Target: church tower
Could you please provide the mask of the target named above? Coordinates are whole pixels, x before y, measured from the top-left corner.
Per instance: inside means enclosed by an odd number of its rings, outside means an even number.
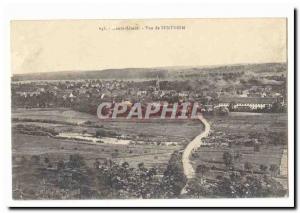
[[[156,89],[159,90],[160,90],[160,83],[159,85],[160,81],[159,83],[159,78],[157,74],[156,85]]]

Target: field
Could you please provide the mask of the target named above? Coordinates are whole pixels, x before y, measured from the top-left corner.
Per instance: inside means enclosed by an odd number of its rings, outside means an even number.
[[[61,160],[59,159],[67,160],[71,154],[79,154],[83,156],[88,165],[92,167],[92,166],[96,158],[103,158],[112,159],[115,161],[120,163],[126,161],[133,167],[136,167],[138,163],[142,162],[147,166],[152,167],[156,167],[162,170],[164,169],[171,155],[175,150],[181,148],[178,146],[167,146],[145,145],[130,145],[104,144],[97,144],[68,140],[62,140],[40,136],[35,136],[19,134],[15,134],[12,136],[13,144],[12,148],[13,156],[17,159],[19,159],[24,156],[28,159],[33,155],[39,155],[43,157],[47,157],[56,161]],[[16,159],[16,165],[18,162]]]
[[[229,116],[208,118],[212,124],[212,128],[216,131],[227,133],[240,133],[240,135],[245,134],[251,132],[255,132],[260,133],[278,131],[287,131],[287,115],[283,114],[275,113],[277,114],[269,113],[258,113],[236,112],[232,112]]]
[[[51,108],[47,109],[43,108],[37,108],[31,109],[19,108],[17,109],[12,109],[12,118],[29,119],[37,119],[41,120],[45,119],[53,121],[57,121],[74,123],[75,124],[82,123],[88,120],[93,121],[97,121],[97,117],[86,113],[83,113],[77,112],[63,108],[57,108],[53,109]]]
[[[31,160],[33,156],[38,156],[42,159],[48,158],[52,162],[67,161],[72,154],[78,154],[82,156],[88,166],[92,168],[96,159],[101,161],[108,159],[120,164],[127,161],[132,168],[138,168],[138,164],[142,163],[148,168],[156,168],[159,176],[163,174],[166,169],[172,154],[176,151],[182,151],[188,143],[203,131],[203,126],[198,120],[174,121],[167,120],[161,121],[156,120],[142,121],[99,121],[96,116],[61,108],[59,109],[13,109],[12,114],[12,148],[14,179],[15,186],[20,182],[20,177],[29,179],[24,184],[31,183],[31,175],[37,171],[32,168],[24,169],[20,167],[24,160]],[[287,114],[231,113],[227,116],[207,116],[206,120],[211,124],[211,131],[209,137],[203,139],[203,143],[201,147],[193,152],[190,158],[195,171],[199,165],[206,165],[210,170],[204,174],[197,173],[197,178],[203,178],[214,183],[220,177],[227,177],[230,173],[224,162],[223,154],[229,152],[233,159],[231,171],[249,174],[262,177],[266,175],[273,176],[270,168],[275,165],[279,168],[277,174],[273,177],[287,190],[287,140],[284,136],[287,129]],[[88,141],[80,138],[95,138],[98,130],[104,131],[109,134],[100,138],[101,142]],[[51,130],[59,135],[36,135],[40,130],[44,131]],[[59,137],[63,134],[78,135],[81,137]],[[20,128],[29,128],[29,133],[20,132]],[[107,143],[103,138],[114,139],[114,143]],[[250,169],[244,168],[247,163],[251,165]],[[120,143],[124,138],[130,143]],[[267,168],[262,172],[261,165]]]
[[[230,153],[233,158],[233,168],[237,171],[245,171],[245,163],[251,163],[251,171],[255,174],[262,174],[261,165],[268,167],[265,171],[269,175],[271,165],[277,165],[279,169],[279,174],[275,177],[280,182],[287,187],[287,151],[287,138],[283,137],[279,138],[278,144],[273,144],[272,142],[271,136],[277,134],[284,134],[287,130],[287,118],[286,114],[270,114],[248,113],[230,113],[230,115],[226,117],[212,117],[208,118],[211,124],[212,130],[209,137],[203,141],[205,145],[201,147],[193,154],[192,160],[195,170],[198,165],[203,164],[211,168],[209,172],[205,174],[206,178],[213,180],[217,178],[217,176],[223,176],[227,170],[224,162],[223,155],[226,152]]]
[[[182,150],[187,143],[202,131],[202,126],[199,121],[161,121],[135,122],[99,121],[96,116],[65,109],[15,109],[12,113],[13,122],[12,146],[14,157],[27,156],[28,158],[33,155],[47,156],[53,159],[67,159],[70,154],[78,153],[83,156],[90,166],[98,158],[103,158],[112,159],[117,162],[122,162],[127,161],[132,167],[136,167],[138,163],[144,162],[145,166],[156,167],[162,172],[165,168],[169,160],[172,153],[177,150]],[[98,129],[102,129],[121,135],[125,135],[131,142],[128,144],[118,144],[94,143],[89,141],[43,136],[22,134],[18,132],[14,132],[14,128],[18,125],[21,125],[46,128],[51,129],[59,133],[68,133],[89,134],[94,135]],[[84,124],[89,120],[89,125]],[[65,121],[69,123],[59,123]]]
[[[170,142],[174,142],[187,143],[200,133],[202,126],[198,120],[192,121],[194,120],[185,121],[181,120],[171,121],[166,120],[162,121],[157,120],[125,121],[100,121],[96,116],[71,110],[60,108],[62,109],[16,109],[12,111],[12,118],[18,120],[12,123],[28,123],[46,127],[50,127],[62,132],[81,132],[85,130],[90,133],[94,133],[100,127],[117,133],[121,135],[128,135],[134,137],[139,136],[137,137],[149,140],[154,140]],[[84,122],[90,122],[91,125],[85,125]],[[25,119],[31,119],[30,123]],[[46,122],[40,122],[44,120]],[[58,123],[62,121],[62,124]]]

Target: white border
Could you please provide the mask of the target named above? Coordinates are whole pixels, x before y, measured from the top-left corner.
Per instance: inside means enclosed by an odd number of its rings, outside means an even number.
[[[5,175],[4,180],[4,190],[6,199],[6,206],[23,207],[116,207],[209,207],[294,207],[294,202],[294,136],[294,65],[293,11],[293,7],[282,4],[277,4],[273,1],[268,4],[240,4],[235,1],[223,4],[218,1],[207,1],[200,3],[193,1],[177,1],[161,1],[143,2],[134,0],[125,2],[113,0],[96,3],[90,0],[82,1],[75,0],[71,5],[68,0],[60,1],[55,0],[53,1],[46,0],[44,4],[40,4],[35,0],[24,4],[19,1],[14,1],[5,5],[5,10],[1,19],[4,25],[4,63],[3,65],[4,75],[1,75],[1,96],[5,102],[1,106],[2,118],[1,127],[4,131],[1,143],[4,151],[1,160],[1,165],[3,168],[0,173]],[[233,199],[181,199],[137,200],[78,200],[74,201],[68,200],[53,201],[49,200],[45,201],[15,201],[11,199],[11,144],[10,103],[10,84],[10,28],[9,24],[10,20],[35,19],[107,19],[152,18],[213,18],[215,17],[288,17],[288,101],[289,149],[289,184],[290,194],[288,198]],[[216,2],[219,4],[211,4],[211,2]]]

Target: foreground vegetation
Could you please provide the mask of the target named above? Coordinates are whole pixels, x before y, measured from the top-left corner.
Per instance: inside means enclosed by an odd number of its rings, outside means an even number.
[[[67,161],[44,158],[34,155],[29,159],[24,157],[15,165],[14,170],[15,177],[13,180],[13,195],[14,199],[113,199],[120,199],[141,198],[145,199],[156,198],[183,198],[187,196],[196,198],[205,197],[277,197],[285,196],[286,192],[281,185],[272,178],[265,176],[261,179],[255,176],[245,175],[241,175],[232,172],[229,177],[219,177],[217,181],[213,184],[208,184],[198,179],[190,180],[187,185],[187,180],[183,174],[181,162],[181,154],[178,152],[174,152],[163,175],[158,175],[156,168],[147,168],[143,163],[139,163],[138,168],[133,168],[126,162],[118,164],[110,160],[101,162],[96,159],[92,167],[88,167],[82,156],[77,154],[71,155]],[[187,194],[181,194],[181,190],[186,184]]]

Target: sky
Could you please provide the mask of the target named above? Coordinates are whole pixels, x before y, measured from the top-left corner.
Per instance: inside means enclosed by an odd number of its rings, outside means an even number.
[[[60,20],[38,21],[11,21],[11,60],[12,74],[18,74],[42,72],[93,70],[116,68],[180,66],[204,66],[230,64],[280,62],[286,62],[286,18],[246,18],[241,19],[182,19],[126,20]],[[184,26],[185,30],[170,30],[162,29],[162,26]],[[139,30],[113,30],[117,27],[127,27],[125,26],[139,27]]]

